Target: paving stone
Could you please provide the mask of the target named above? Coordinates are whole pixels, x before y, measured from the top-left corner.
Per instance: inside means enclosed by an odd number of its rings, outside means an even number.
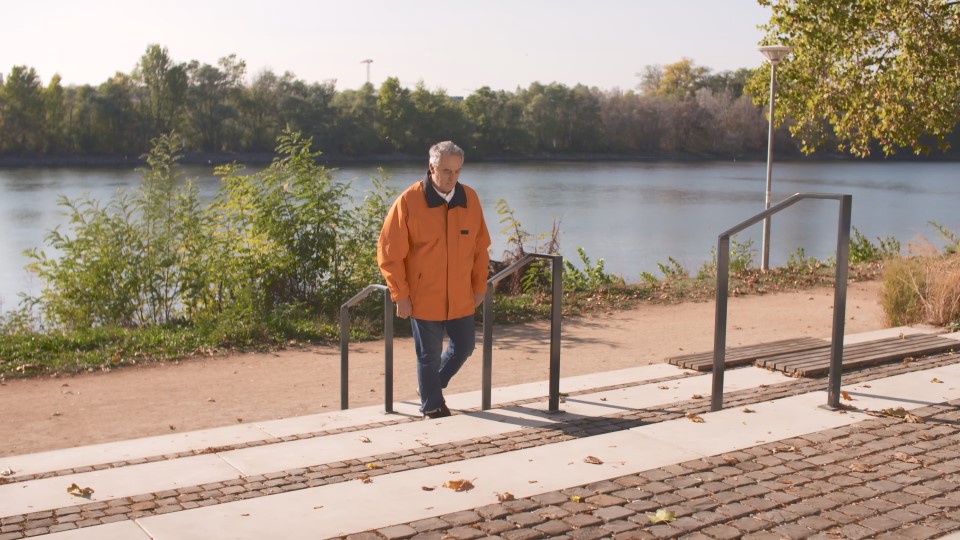
[[[451,538],[457,540],[471,540],[484,537],[486,535],[479,530],[471,527],[457,526],[445,531],[444,538]]]
[[[555,519],[541,523],[533,527],[534,529],[543,533],[550,537],[553,537],[567,532],[573,530],[573,527],[567,523],[559,519]]]
[[[417,530],[409,525],[405,524],[400,524],[380,529],[376,532],[388,540],[404,540],[412,537],[419,533]]]

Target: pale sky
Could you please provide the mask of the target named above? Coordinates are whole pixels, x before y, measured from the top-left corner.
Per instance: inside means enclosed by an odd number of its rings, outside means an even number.
[[[0,73],[7,73],[14,64],[35,67],[44,85],[58,72],[66,85],[103,83],[117,71],[130,73],[150,43],[165,46],[174,61],[216,64],[217,60],[232,53],[247,63],[248,82],[259,71],[269,69],[280,75],[288,70],[309,83],[335,79],[338,90],[357,88],[366,81],[365,59],[371,59],[369,80],[377,86],[388,76],[398,77],[404,86],[412,87],[422,80],[429,89],[445,88],[450,95],[468,95],[481,86],[514,91],[535,81],[625,89],[634,88],[639,81],[637,75],[646,65],[674,63],[684,57],[716,71],[759,66],[763,59],[756,49],[763,33],[756,27],[766,22],[770,12],[752,0],[483,0],[459,1],[383,0],[4,0],[0,28]]]

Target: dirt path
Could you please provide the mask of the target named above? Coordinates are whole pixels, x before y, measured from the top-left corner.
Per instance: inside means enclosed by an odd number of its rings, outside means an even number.
[[[336,410],[339,406],[339,348],[319,347],[311,349],[265,354],[244,354],[119,369],[112,372],[53,378],[8,381],[0,387],[0,457],[68,447]],[[632,310],[564,320],[561,375],[568,376],[655,363],[673,355],[712,350],[715,308],[714,302],[641,307]],[[730,299],[727,346],[736,346],[804,336],[830,338],[833,304],[832,289],[814,290]],[[548,379],[549,324],[537,324],[497,328],[494,337],[494,386]],[[351,407],[383,403],[383,355],[381,342],[352,344],[350,376]],[[848,289],[846,334],[883,329],[885,320],[878,302],[879,282],[853,283]],[[395,400],[416,400],[412,340],[402,338],[395,343]],[[448,388],[447,394],[480,389],[481,347]]]

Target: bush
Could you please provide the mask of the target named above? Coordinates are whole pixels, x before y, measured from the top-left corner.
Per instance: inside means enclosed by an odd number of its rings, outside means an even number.
[[[952,328],[960,325],[960,255],[949,255],[945,257],[937,256],[929,256],[890,260],[885,268],[881,293],[881,302],[889,325],[894,326],[922,323]]]

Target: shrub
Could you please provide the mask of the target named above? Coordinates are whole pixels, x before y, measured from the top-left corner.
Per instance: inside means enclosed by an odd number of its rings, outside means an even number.
[[[922,323],[938,326],[953,327],[960,325],[960,255],[950,255],[945,257],[937,256],[929,256],[890,260],[885,268],[881,293],[881,302],[889,325],[894,326]]]

